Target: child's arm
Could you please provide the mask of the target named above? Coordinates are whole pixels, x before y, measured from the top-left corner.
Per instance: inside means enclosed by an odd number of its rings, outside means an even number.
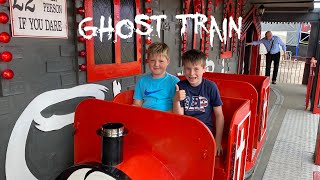
[[[176,86],[176,90],[173,100],[173,111],[172,109],[173,113],[174,113],[183,115],[184,113],[183,109],[180,105],[180,101],[185,99],[186,95],[186,94],[185,90],[179,90],[179,86],[177,84]]]
[[[141,107],[143,103],[143,101],[141,100],[135,100],[134,98],[133,103],[132,105],[135,106]]]
[[[223,132],[224,124],[224,116],[222,110],[222,106],[215,106],[217,107],[213,107],[214,115],[215,113],[216,123],[216,133],[215,137],[217,153],[218,156],[222,155],[223,151],[221,143],[222,141]]]

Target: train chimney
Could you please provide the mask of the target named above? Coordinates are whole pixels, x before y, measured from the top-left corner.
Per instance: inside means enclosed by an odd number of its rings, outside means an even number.
[[[127,133],[127,129],[125,129],[123,124],[121,123],[106,123],[108,124],[103,124],[101,129],[97,130],[97,134],[102,137],[102,165],[109,166],[115,166],[119,164],[123,161],[123,138]]]

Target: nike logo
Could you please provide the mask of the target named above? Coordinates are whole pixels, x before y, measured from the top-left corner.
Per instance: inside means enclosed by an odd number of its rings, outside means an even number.
[[[149,91],[145,90],[144,93],[146,96],[160,91],[163,89],[159,89],[161,90]]]

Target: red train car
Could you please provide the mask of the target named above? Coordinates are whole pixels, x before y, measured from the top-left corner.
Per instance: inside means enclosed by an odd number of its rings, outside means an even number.
[[[127,97],[131,96],[133,91],[121,93],[115,99],[118,103],[114,103],[93,99],[83,101],[78,107],[76,111],[75,122],[75,164],[81,164],[91,162],[101,162],[101,138],[95,133],[104,123],[113,122],[119,122],[124,124],[129,131],[128,135],[124,138],[123,162],[115,167],[121,170],[132,179],[211,179],[217,179],[244,178],[246,152],[249,132],[250,104],[248,100],[223,97],[223,109],[225,117],[225,126],[223,146],[225,150],[225,154],[220,157],[215,156],[215,146],[214,139],[211,133],[205,125],[195,118],[141,108],[120,104],[119,103],[130,103]]]

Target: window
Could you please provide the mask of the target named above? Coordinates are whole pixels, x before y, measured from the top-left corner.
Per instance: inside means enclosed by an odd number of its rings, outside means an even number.
[[[204,51],[205,41],[205,31],[200,27],[198,27],[198,34],[195,34],[194,27],[194,19],[188,17],[187,21],[186,30],[184,35],[183,36],[183,42],[182,52],[184,52],[191,49],[196,49]],[[189,1],[184,1],[183,5],[184,7],[184,14],[194,14],[198,13],[205,14],[206,9],[203,1],[199,1],[191,0]]]
[[[235,12],[234,3],[232,0],[225,0],[226,5],[224,11],[224,18],[228,19],[227,20],[227,31],[226,43],[221,43],[221,59],[232,58],[232,47],[233,39],[231,38],[229,38],[229,17],[233,16],[233,19],[235,19],[234,12]]]
[[[86,42],[86,48],[87,54],[86,58],[87,64],[87,81],[90,82],[133,75],[137,74],[141,74],[142,69],[141,64],[142,61],[141,56],[141,36],[134,32],[132,37],[127,39],[121,39],[118,35],[116,38],[113,32],[112,39],[108,40],[107,33],[105,33],[101,43],[99,36],[95,36]],[[86,17],[92,17],[93,21],[86,22],[86,26],[91,26],[100,27],[100,17],[104,15],[105,19],[104,25],[107,25],[109,16],[111,17],[113,28],[120,21],[124,19],[128,19],[135,24],[134,19],[136,14],[140,14],[140,0],[85,0],[86,13]],[[126,27],[122,26],[121,31],[124,34],[128,34],[129,31]],[[141,28],[138,26],[134,28]]]

